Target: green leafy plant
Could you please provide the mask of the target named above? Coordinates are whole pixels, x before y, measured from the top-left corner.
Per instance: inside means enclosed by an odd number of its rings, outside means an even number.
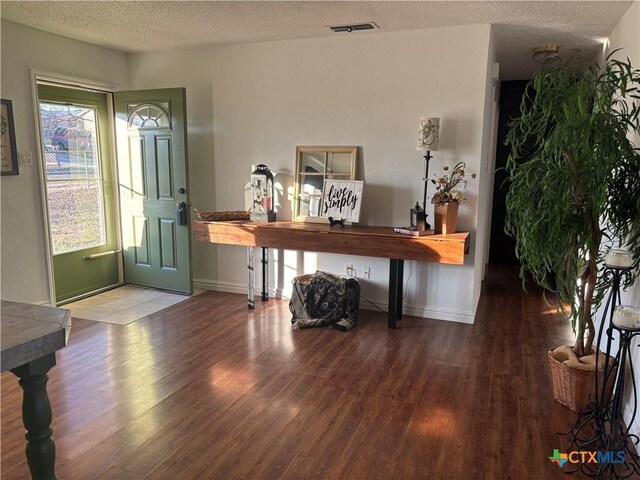
[[[591,352],[595,332],[593,316],[610,286],[602,274],[606,249],[620,243],[634,256],[633,274],[628,276],[624,287],[628,287],[637,278],[640,255],[640,152],[631,139],[631,133],[640,131],[640,70],[633,69],[629,60],[621,61],[608,57],[604,66],[592,65],[577,73],[572,66],[575,55],[566,61],[556,57],[547,59],[529,84],[521,105],[521,117],[511,121],[506,143],[511,149],[506,168],[511,185],[507,197],[506,232],[516,239],[516,253],[522,265],[520,273],[524,284],[526,277],[548,290],[556,292],[559,311],[569,315],[576,337],[574,351],[580,357]]]

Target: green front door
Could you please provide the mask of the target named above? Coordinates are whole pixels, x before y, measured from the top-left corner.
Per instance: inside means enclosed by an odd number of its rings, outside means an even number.
[[[63,303],[72,299],[119,283],[116,222],[116,204],[113,187],[108,123],[107,94],[38,84],[38,94],[46,194],[48,207],[48,216],[53,253],[53,266],[57,304]]]
[[[124,263],[124,274],[126,283],[187,293],[192,293],[188,175],[187,162],[185,88],[174,88],[157,90],[118,92],[114,94],[115,103],[122,240]],[[184,211],[183,217],[179,218],[178,213],[179,205]]]

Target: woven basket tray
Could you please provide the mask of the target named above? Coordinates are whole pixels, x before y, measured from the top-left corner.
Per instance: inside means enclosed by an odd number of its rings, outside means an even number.
[[[578,413],[584,410],[593,399],[595,391],[595,382],[594,371],[572,368],[557,360],[552,355],[552,351],[548,351],[548,360],[552,378],[553,390],[555,400],[561,403],[569,408],[573,411]],[[606,401],[610,399],[615,380],[615,371],[609,375],[606,393],[607,398]],[[598,373],[598,388],[601,389],[604,373],[601,369]],[[614,358],[609,360],[613,362]]]
[[[208,221],[220,221],[243,220],[250,220],[250,213],[247,211],[231,211],[209,212],[199,212],[196,208],[194,210],[199,220]]]

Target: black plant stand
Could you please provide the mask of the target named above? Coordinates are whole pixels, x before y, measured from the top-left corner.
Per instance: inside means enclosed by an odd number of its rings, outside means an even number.
[[[573,428],[564,434],[572,436],[568,451],[583,451],[600,452],[600,462],[584,461],[565,473],[573,473],[580,471],[585,474],[600,479],[615,479],[638,478],[640,474],[640,458],[636,452],[640,441],[638,436],[628,433],[622,415],[622,411],[625,389],[626,363],[631,366],[631,379],[633,411],[629,424],[633,424],[638,412],[638,390],[633,368],[631,352],[633,338],[640,335],[640,328],[621,328],[612,323],[614,310],[621,300],[620,287],[623,277],[629,273],[630,268],[608,267],[604,271],[605,280],[609,280],[612,286],[605,308],[603,318],[598,332],[597,345],[601,344],[602,337],[606,323],[607,342],[602,384],[598,383],[598,375],[594,375],[595,379],[595,394],[588,406],[579,416]],[[619,336],[619,348],[613,360],[611,360],[611,345],[615,330]],[[607,386],[615,380],[612,393],[609,399]],[[598,369],[598,357],[596,357],[596,372]],[[618,453],[624,451],[624,458]]]

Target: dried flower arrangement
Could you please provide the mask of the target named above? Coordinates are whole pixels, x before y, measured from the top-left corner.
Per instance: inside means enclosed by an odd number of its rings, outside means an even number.
[[[436,192],[432,197],[431,204],[452,203],[460,204],[465,202],[465,198],[461,190],[465,188],[467,183],[467,176],[474,180],[478,174],[474,173],[467,175],[466,170],[466,164],[463,162],[458,162],[449,173],[449,166],[443,166],[444,174],[433,179],[431,181],[436,187]],[[456,188],[461,184],[462,188]]]

